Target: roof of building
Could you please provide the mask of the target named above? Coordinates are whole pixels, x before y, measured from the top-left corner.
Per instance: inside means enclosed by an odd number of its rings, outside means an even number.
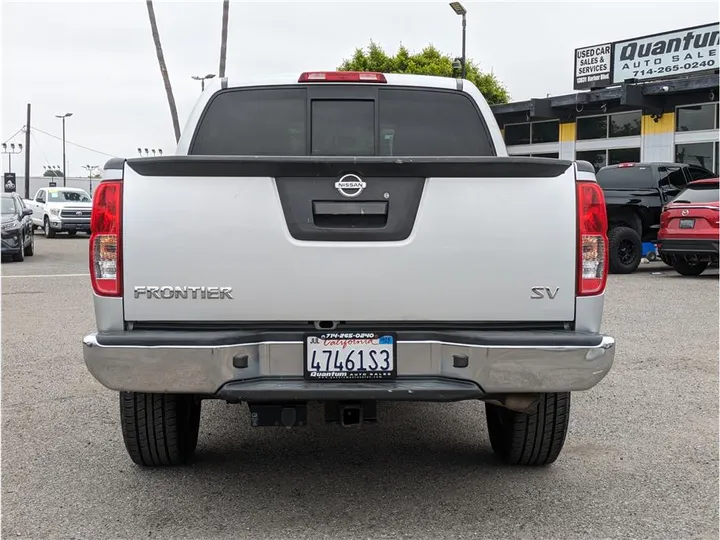
[[[629,108],[641,108],[661,112],[665,109],[667,98],[683,93],[709,91],[714,94],[716,100],[719,84],[717,73],[683,78],[642,83],[627,82],[619,86],[544,98],[534,98],[529,100],[491,106],[495,116],[525,115],[527,121],[558,118],[567,114],[576,114],[589,107],[606,105],[610,103]]]

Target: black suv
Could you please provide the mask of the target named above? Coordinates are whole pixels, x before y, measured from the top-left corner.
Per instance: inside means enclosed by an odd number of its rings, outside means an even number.
[[[26,207],[20,197],[16,193],[3,193],[0,197],[2,204],[2,256],[12,256],[13,260],[20,262],[24,260],[25,256],[34,256],[34,229],[32,219],[32,209]]]
[[[601,168],[597,173],[597,179],[605,194],[608,217],[609,265],[611,273],[627,274],[635,271],[642,260],[642,242],[656,242],[663,206],[672,200],[690,181],[709,178],[716,178],[717,174],[699,166],[674,163],[622,163]]]

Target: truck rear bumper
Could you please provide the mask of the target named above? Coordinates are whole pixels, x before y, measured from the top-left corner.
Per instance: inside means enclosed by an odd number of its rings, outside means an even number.
[[[614,360],[615,342],[613,338],[599,334],[554,331],[520,332],[397,332],[397,379],[393,381],[362,382],[308,381],[303,378],[303,334],[291,333],[129,331],[98,333],[86,336],[83,341],[84,360],[91,374],[102,384],[111,390],[156,393],[192,393],[232,400],[255,401],[306,401],[342,399],[362,399],[436,401],[455,401],[497,394],[558,392],[587,390],[600,382],[608,373]]]

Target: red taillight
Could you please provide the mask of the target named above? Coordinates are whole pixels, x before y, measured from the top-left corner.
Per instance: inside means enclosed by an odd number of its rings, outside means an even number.
[[[661,229],[663,228],[667,228],[668,225],[670,220],[669,214],[666,207],[663,207],[662,214],[661,212],[660,225]]]
[[[621,163],[617,165],[620,168],[632,167],[636,164],[632,163]]]
[[[122,246],[121,241],[122,221],[122,181],[111,180],[101,182],[94,193],[91,223],[91,233],[89,252],[91,281],[94,292],[100,296],[122,296]]]
[[[607,216],[604,195],[601,187],[595,182],[581,182],[577,182],[578,237],[577,294],[581,296],[600,294],[604,291],[607,279],[608,262]]]
[[[357,82],[380,83],[386,83],[387,81],[384,74],[375,72],[368,72],[348,71],[346,72],[305,72],[300,75],[298,82]]]

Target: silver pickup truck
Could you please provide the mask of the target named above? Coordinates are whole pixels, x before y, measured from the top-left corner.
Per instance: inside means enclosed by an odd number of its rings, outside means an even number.
[[[84,360],[93,377],[120,396],[122,430],[127,451],[135,463],[147,466],[187,464],[196,449],[202,399],[247,404],[252,426],[305,426],[308,402],[323,402],[326,421],[350,426],[376,421],[378,402],[484,400],[491,447],[505,463],[543,466],[555,461],[563,446],[569,421],[571,392],[591,389],[608,374],[614,359],[615,340],[600,332],[607,272],[607,223],[604,199],[590,163],[507,156],[501,133],[485,100],[473,83],[449,78],[371,73],[311,72],[292,77],[237,82],[220,79],[206,90],[195,107],[174,156],[109,160],[93,200],[90,262],[97,330],[83,340]]]

